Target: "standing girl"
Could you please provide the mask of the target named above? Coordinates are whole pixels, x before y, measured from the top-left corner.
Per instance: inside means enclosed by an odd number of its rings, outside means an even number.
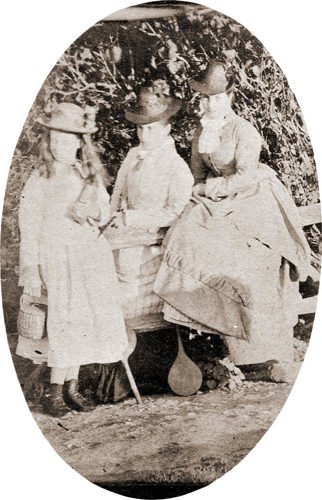
[[[78,375],[80,366],[93,363],[109,363],[121,360],[128,341],[118,297],[118,285],[111,251],[105,238],[100,236],[99,227],[105,224],[109,216],[109,198],[102,180],[102,168],[91,142],[90,134],[96,131],[91,107],[84,108],[70,103],[62,103],[55,106],[49,119],[40,122],[44,127],[45,133],[42,141],[38,168],[33,171],[23,190],[19,210],[19,224],[21,235],[19,285],[24,287],[24,294],[40,297],[45,287],[47,295],[48,310],[47,325],[47,340],[42,339],[41,352],[46,358],[51,371],[49,392],[45,399],[45,410],[54,416],[62,416],[72,408],[81,411],[88,411],[93,407],[78,391]],[[31,339],[20,337],[16,354],[31,358],[37,357],[35,345],[30,350]]]

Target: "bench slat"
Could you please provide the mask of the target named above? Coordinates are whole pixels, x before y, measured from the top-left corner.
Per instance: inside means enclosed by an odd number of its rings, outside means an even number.
[[[314,295],[316,296],[306,298],[301,301],[298,313],[298,315],[315,313],[316,312],[317,304],[317,295]]]
[[[306,206],[298,207],[298,212],[300,216],[302,223],[303,226],[320,223],[322,222],[321,209],[321,205],[322,204],[319,203],[315,204]]]

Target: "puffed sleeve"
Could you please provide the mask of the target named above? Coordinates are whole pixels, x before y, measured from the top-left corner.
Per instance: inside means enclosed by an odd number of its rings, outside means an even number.
[[[194,180],[195,184],[201,183],[205,183],[208,172],[208,168],[203,161],[202,156],[199,152],[198,147],[199,138],[202,130],[201,124],[196,128],[192,142],[191,152],[190,167]]]
[[[126,183],[126,179],[129,168],[132,166],[138,148],[132,148],[128,153],[123,162],[117,174],[117,175],[110,203],[110,207],[111,213],[113,213],[123,208],[124,202],[126,199],[126,188],[125,190]]]
[[[130,210],[125,211],[126,226],[151,229],[171,226],[176,219],[181,213],[189,201],[192,193],[192,189],[194,180],[189,168],[182,158],[176,157],[173,162],[174,167],[172,175],[169,180],[169,187],[167,200],[164,209],[157,208]]]
[[[106,224],[110,216],[110,197],[103,183],[102,177],[98,177],[98,184],[97,188],[99,211],[100,215],[99,224],[100,226]]]
[[[243,119],[239,123],[238,129],[236,131],[236,150],[235,152],[236,172],[228,176],[212,178],[207,179],[205,193],[207,197],[212,199],[217,200],[223,197],[234,195],[251,187],[257,182],[256,176],[256,172],[258,165],[262,142],[262,138],[253,125]]]
[[[39,255],[40,237],[43,215],[44,194],[42,186],[42,180],[38,171],[34,171],[27,181],[22,192],[20,202],[18,216],[21,242],[20,243],[19,286],[31,286],[36,288],[41,286],[41,282],[40,277],[37,271],[39,264]]]

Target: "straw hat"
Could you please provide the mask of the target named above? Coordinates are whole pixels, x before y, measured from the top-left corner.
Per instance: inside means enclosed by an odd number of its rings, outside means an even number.
[[[226,92],[230,91],[234,86],[234,82],[232,78],[228,78],[224,64],[225,63],[215,60],[211,60],[201,80],[192,79],[189,83],[192,89],[203,94],[210,95],[215,95]]]
[[[50,117],[47,119],[38,119],[37,122],[50,129],[57,130],[65,132],[81,134],[90,134],[95,132],[98,130],[95,124],[95,112],[94,108],[87,106],[84,108],[72,103],[60,103],[53,106],[50,113]]]
[[[137,124],[147,124],[170,118],[172,116],[177,113],[181,106],[181,100],[167,95],[169,88],[165,81],[156,81],[149,87],[142,88],[140,92],[137,105],[124,113],[126,118],[130,122]]]

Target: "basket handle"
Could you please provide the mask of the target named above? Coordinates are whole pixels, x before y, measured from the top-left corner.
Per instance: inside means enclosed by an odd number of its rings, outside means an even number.
[[[30,294],[22,293],[22,294],[20,297],[20,306],[22,306],[24,304],[30,305],[31,304],[37,304],[37,298],[39,299],[39,305],[42,305],[47,306],[47,299],[46,297],[42,295],[41,297],[34,298]]]

